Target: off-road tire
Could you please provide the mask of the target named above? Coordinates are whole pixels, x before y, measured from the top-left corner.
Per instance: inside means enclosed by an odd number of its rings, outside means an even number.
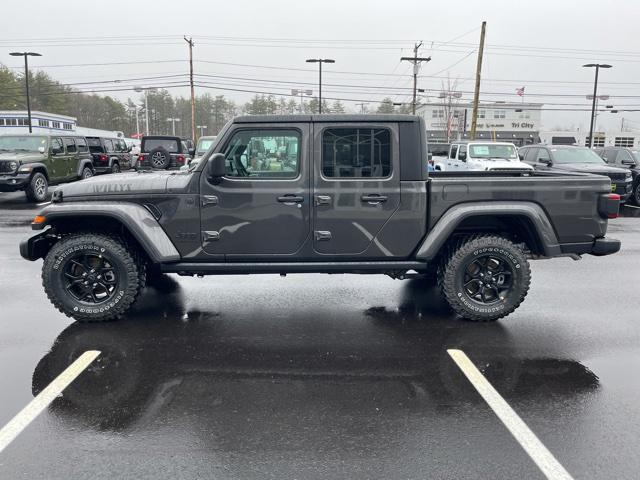
[[[92,169],[88,167],[84,167],[81,173],[80,179],[82,180],[90,178],[94,176]]]
[[[120,173],[121,171],[119,164],[116,162],[112,165],[111,169],[111,173]]]
[[[171,156],[168,150],[162,147],[157,147],[149,152],[148,159],[149,157],[149,164],[152,169],[159,170],[166,169],[170,167],[171,161]]]
[[[116,235],[89,232],[71,234],[64,237],[51,248],[44,260],[42,272],[43,287],[49,299],[58,310],[80,322],[97,322],[114,320],[122,316],[135,301],[146,282],[146,267],[133,246],[129,246],[123,238]],[[67,264],[80,253],[104,256],[117,273],[115,290],[113,296],[100,303],[81,302],[72,296],[65,288],[64,277]]]
[[[636,206],[640,206],[640,179],[637,183],[635,188],[632,194],[633,200]]]
[[[25,192],[27,199],[32,202],[41,202],[46,201],[48,194],[48,182],[45,175],[40,172],[35,172],[32,176],[26,189]],[[42,189],[42,185],[44,185],[44,192]]]
[[[476,322],[488,322],[497,320],[510,314],[519,306],[526,296],[530,285],[530,267],[523,250],[506,238],[496,235],[479,235],[460,239],[451,244],[438,269],[438,283],[442,293],[453,310],[464,319]],[[499,259],[512,270],[512,284],[506,295],[494,304],[486,305],[472,298],[464,287],[465,269],[475,260],[489,254]]]

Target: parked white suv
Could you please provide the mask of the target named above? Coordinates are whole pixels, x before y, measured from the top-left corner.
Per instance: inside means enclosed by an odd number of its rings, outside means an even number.
[[[457,142],[451,144],[448,157],[442,158],[438,158],[435,165],[436,170],[451,171],[533,171],[532,167],[526,163],[520,161],[516,147],[513,143],[503,142],[471,141],[467,142]]]

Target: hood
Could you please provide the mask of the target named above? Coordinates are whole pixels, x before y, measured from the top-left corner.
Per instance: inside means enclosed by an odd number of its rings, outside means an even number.
[[[23,164],[43,161],[47,157],[37,152],[0,152],[0,161],[16,161]]]
[[[102,199],[106,196],[145,194],[160,194],[174,192],[186,188],[192,176],[190,172],[162,171],[157,172],[139,171],[141,172],[95,176],[88,179],[63,185],[57,188],[55,192],[61,192],[63,201],[71,197],[81,197],[94,196]]]
[[[628,170],[607,165],[587,163],[572,163],[562,164],[554,163],[553,168],[570,171],[605,175],[616,174],[624,174],[628,173]]]

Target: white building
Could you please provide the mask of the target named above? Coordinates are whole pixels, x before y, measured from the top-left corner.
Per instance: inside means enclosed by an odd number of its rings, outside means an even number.
[[[120,131],[110,131],[78,126],[75,117],[68,116],[37,111],[31,111],[32,125],[32,130],[34,134],[58,134],[71,133],[86,136],[99,136],[120,138],[124,138],[124,133]],[[20,111],[0,110],[0,135],[9,134],[21,134],[28,133],[28,111]]]
[[[632,148],[635,147],[640,147],[640,132],[634,132],[618,130],[614,131],[602,131],[594,132],[594,136],[593,147],[599,147],[612,146]],[[569,145],[580,145],[584,146],[588,145],[589,135],[589,131],[575,130],[570,131],[540,131],[540,137],[541,143],[552,145],[558,145],[562,144]]]
[[[539,142],[539,135],[542,104],[523,102],[480,102],[476,130],[476,138],[513,142],[517,145],[521,145]],[[471,128],[471,120],[473,108],[472,103],[460,102],[453,98],[449,101],[432,103],[420,106],[416,109],[416,114],[424,117],[427,127],[427,138],[430,143],[447,142],[459,139],[468,139]]]

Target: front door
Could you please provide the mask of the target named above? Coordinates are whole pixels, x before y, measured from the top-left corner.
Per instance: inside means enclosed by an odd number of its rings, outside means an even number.
[[[50,164],[48,167],[50,183],[55,183],[64,181],[66,178],[68,169],[67,154],[66,155],[64,144],[61,138],[57,137],[53,137],[50,142],[49,151]]]
[[[314,252],[325,255],[360,256],[364,257],[385,255],[385,248],[375,239],[378,233],[400,205],[400,179],[398,133],[396,125],[361,125],[347,124],[323,127],[321,123],[315,123],[314,128]]]
[[[456,143],[451,146],[449,157],[446,163],[447,167],[446,168],[447,171],[457,171],[459,168],[459,162],[457,159],[458,149],[459,147]]]
[[[65,157],[66,168],[65,177],[68,181],[77,178],[78,174],[77,167],[78,167],[77,154],[77,147],[73,138],[69,137],[63,137],[66,152]]]
[[[246,257],[258,260],[293,255],[302,248],[310,234],[310,188],[309,125],[305,123],[281,124],[276,128],[271,125],[249,124],[239,125],[227,133],[221,143],[218,151],[226,156],[227,174],[217,184],[203,172],[200,182],[201,222],[203,249],[210,254],[225,254],[228,260],[237,260]]]

